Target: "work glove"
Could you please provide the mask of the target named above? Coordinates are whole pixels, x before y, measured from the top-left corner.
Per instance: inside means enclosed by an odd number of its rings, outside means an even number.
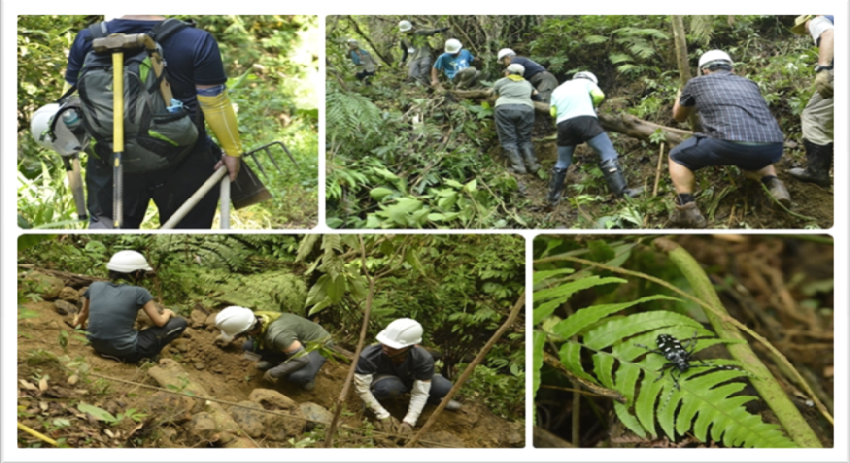
[[[411,434],[413,431],[413,426],[406,422],[401,422],[401,424],[396,428],[396,432],[397,434],[406,435]]]
[[[816,78],[815,82],[816,88],[817,93],[821,95],[823,98],[828,99],[833,98],[834,92],[834,85],[832,80],[830,74],[829,70],[823,70],[816,73]]]
[[[267,381],[272,382],[270,383],[276,384],[281,376],[277,370],[276,372],[276,367],[270,369],[265,372],[263,378]]]
[[[388,433],[395,433],[397,429],[401,424],[395,417],[389,416],[388,418],[381,419],[377,422],[375,427],[379,430]]]

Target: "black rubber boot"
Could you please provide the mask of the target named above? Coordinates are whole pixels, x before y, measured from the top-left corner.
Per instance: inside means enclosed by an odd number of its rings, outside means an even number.
[[[560,201],[563,188],[564,188],[565,179],[567,174],[568,168],[553,167],[550,173],[551,176],[549,184],[549,191],[547,199],[550,204],[554,206]]]
[[[515,147],[509,149],[505,148],[506,154],[510,162],[509,170],[515,173],[522,174],[526,174],[527,172],[523,163],[519,150]]]
[[[787,171],[791,176],[798,180],[815,184],[827,188],[832,184],[829,175],[829,171],[833,160],[834,152],[832,143],[825,145],[817,145],[804,138],[803,143],[806,150],[807,164],[807,168],[794,168]]]
[[[536,173],[541,167],[538,163],[534,152],[532,144],[529,143],[522,146],[521,150],[524,161],[526,166],[529,173]]]
[[[616,160],[612,159],[599,164],[612,193],[617,197],[627,196],[632,197],[638,197],[643,191],[645,187],[633,188],[635,189],[628,188],[621,169]]]

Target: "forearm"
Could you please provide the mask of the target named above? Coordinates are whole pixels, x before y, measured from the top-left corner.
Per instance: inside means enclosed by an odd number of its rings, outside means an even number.
[[[437,68],[433,67],[431,69],[431,77],[432,83],[437,82],[438,82],[438,73]]]
[[[408,412],[403,421],[414,427],[428,399],[431,386],[431,382],[416,380],[413,385],[408,411]]]
[[[242,150],[241,140],[239,135],[237,118],[225,86],[222,85],[208,88],[198,88],[198,100],[206,121],[212,130],[222,148],[228,156],[235,157],[241,156]]]
[[[354,376],[355,390],[357,394],[364,402],[375,414],[378,419],[384,419],[389,417],[391,415],[381,405],[371,392],[371,386],[373,379],[373,375],[369,374],[368,375],[356,374]]]
[[[818,59],[818,65],[827,66],[833,64],[834,54],[834,29],[830,29],[825,31],[820,35]]]

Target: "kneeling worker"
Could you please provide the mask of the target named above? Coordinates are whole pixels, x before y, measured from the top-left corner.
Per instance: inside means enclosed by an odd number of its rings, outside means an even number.
[[[243,350],[259,354],[261,359],[257,364],[258,369],[265,370],[264,379],[276,384],[280,378],[284,378],[308,391],[315,389],[315,377],[326,359],[316,350],[307,352],[305,348],[310,342],[332,347],[331,335],[319,325],[297,315],[289,313],[254,311],[247,308],[236,306],[231,306],[224,309],[216,315],[216,327],[222,331],[221,339],[228,343],[243,332],[251,338],[243,343]]]
[[[434,359],[428,351],[416,345],[422,340],[423,327],[413,319],[403,318],[394,321],[376,336],[380,344],[372,345],[363,349],[357,362],[354,379],[356,392],[369,408],[371,408],[379,420],[378,427],[385,432],[398,433],[409,433],[415,425],[426,403],[439,404],[452,387],[451,382],[435,372]],[[407,414],[401,422],[394,418],[378,401],[391,398],[410,392],[410,400]],[[462,404],[451,399],[445,408],[449,410],[458,410]]]

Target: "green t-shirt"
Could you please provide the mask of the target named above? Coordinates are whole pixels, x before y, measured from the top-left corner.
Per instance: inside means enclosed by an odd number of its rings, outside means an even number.
[[[531,83],[524,79],[518,81],[512,80],[506,77],[503,77],[495,82],[494,87],[495,92],[499,96],[495,104],[496,107],[507,104],[522,104],[533,108],[534,106],[531,97],[535,89]]]
[[[309,342],[318,342],[322,343],[330,341],[331,337],[329,333],[319,325],[297,315],[289,313],[282,313],[278,318],[270,323],[263,336],[263,343],[267,349],[272,349],[283,353],[293,342],[298,341],[305,346]]]

